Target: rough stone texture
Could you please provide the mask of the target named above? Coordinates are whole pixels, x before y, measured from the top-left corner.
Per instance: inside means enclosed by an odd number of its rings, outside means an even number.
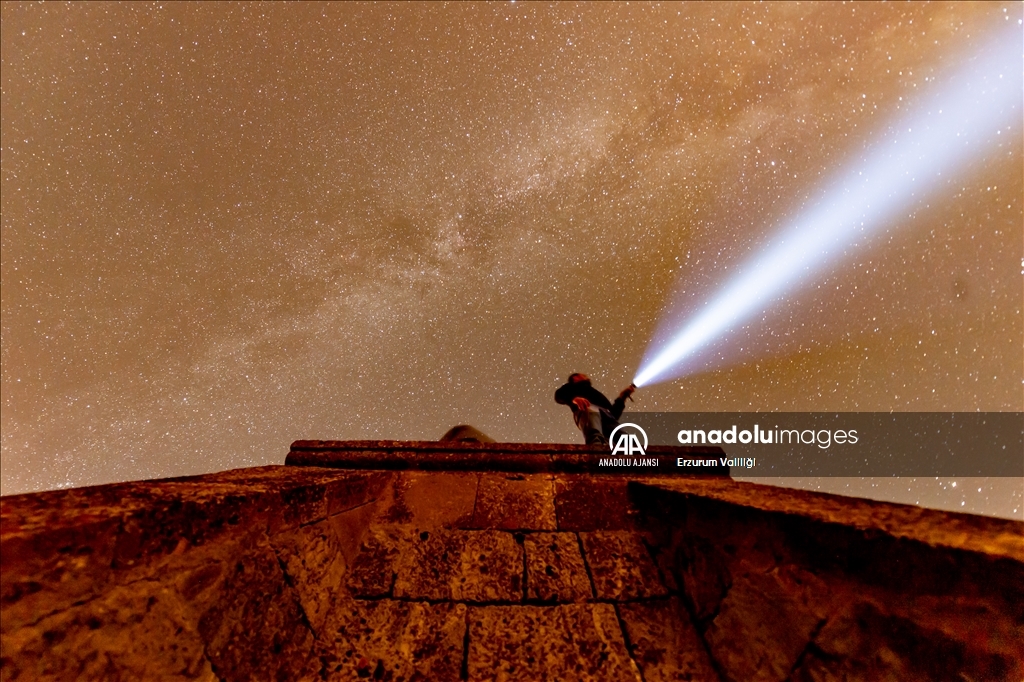
[[[942,511],[913,506],[735,481],[726,477],[694,477],[652,481],[649,486],[683,495],[722,502],[732,506],[835,524],[845,528],[866,531],[877,531],[891,537],[917,541],[932,547],[946,547],[1024,562],[1024,524],[1018,521]],[[632,483],[638,490],[646,486],[643,482]]]
[[[1024,680],[1024,524],[708,478],[626,477],[582,474],[598,450],[581,446],[498,444],[444,446],[390,443],[375,451],[364,442],[334,449],[327,460],[343,468],[263,467],[203,476],[10,497],[0,500],[0,679],[233,679],[639,679],[662,679],[783,680]],[[321,464],[316,446],[296,459]]]
[[[626,478],[610,475],[602,477],[570,475],[557,478],[555,484],[555,500],[558,530],[572,531],[636,529],[636,509],[629,496]]]
[[[469,527],[472,523],[477,494],[479,473],[443,472],[432,473],[411,471],[398,474],[394,480],[391,499],[382,504],[379,514],[379,523],[406,524],[422,529],[445,527]]]
[[[257,547],[238,556],[234,564],[227,567],[216,604],[199,618],[198,628],[215,673],[222,679],[252,679],[265,676],[281,679],[299,679],[307,666],[314,638],[305,622],[295,595],[288,585],[276,555],[269,547]]]
[[[674,480],[633,486],[634,499],[641,505],[651,538],[676,578],[716,666],[726,680],[877,680],[1024,679],[1024,563],[1018,557],[1017,538],[1024,537],[1024,524],[796,491],[786,491],[740,482]],[[848,507],[850,524],[844,523],[843,506]],[[945,523],[963,534],[952,533],[941,526]]]
[[[328,517],[366,504],[382,491],[389,474],[281,467],[263,467],[180,479],[131,483],[1,498],[0,503],[0,595],[3,611],[0,639],[0,679],[197,679],[216,675],[220,680],[299,679],[319,668],[311,658],[314,626],[322,621],[345,566],[338,553],[339,540]]]
[[[723,549],[709,540],[699,536],[690,536],[686,541],[669,550],[660,552],[660,556],[667,557],[674,551],[675,556],[668,561],[669,572],[676,576],[675,581],[683,583],[683,590],[690,604],[697,625],[703,630],[709,622],[718,612],[722,602],[731,585],[732,578]],[[677,568],[677,572],[672,573],[673,566]]]
[[[1,632],[5,634],[35,622],[39,617],[69,608],[75,603],[94,599],[113,587],[114,577],[111,569],[120,521],[116,516],[104,517],[99,510],[91,514],[83,513],[77,518],[48,529],[41,523],[42,528],[11,528],[7,523],[8,509],[17,503],[10,498],[0,498],[4,516],[3,538],[0,547],[0,601],[3,611]],[[59,498],[52,503],[60,504]]]
[[[374,526],[369,529],[360,550],[347,577],[347,585],[352,594],[359,597],[377,597],[390,595],[395,576],[395,562],[403,549],[410,541],[413,531],[405,527],[397,526]]]
[[[617,606],[626,631],[633,657],[641,669],[645,682],[691,681],[716,682],[720,679],[712,665],[704,644],[680,601],[673,597],[668,599],[621,604]]]
[[[475,511],[472,526],[478,528],[540,530],[556,530],[553,483],[551,476],[528,474],[483,474],[480,478]]]
[[[581,552],[577,535],[573,533],[534,533],[525,536],[527,599],[545,602],[583,602],[593,598],[593,593]]]
[[[327,519],[314,524],[305,525],[293,530],[282,532],[272,537],[271,541],[288,583],[295,591],[302,611],[314,634],[319,632],[336,595],[341,589],[346,567],[338,538]]]
[[[566,680],[623,682],[627,680],[640,680],[639,672],[627,651],[613,606],[606,604],[570,604],[558,606],[492,606],[470,608],[469,617],[468,680]]]
[[[884,606],[859,602],[833,617],[809,646],[791,679],[799,681],[824,680],[1007,680],[1016,679],[1013,668],[1001,657],[978,652],[940,631],[930,630],[906,618],[888,614]]]
[[[517,602],[522,600],[522,584],[523,550],[511,533],[494,531],[469,531],[437,529],[433,531],[423,531],[413,537],[396,560],[396,576],[393,589],[394,596],[400,598],[481,602]]]
[[[333,611],[326,628],[326,635],[317,645],[326,681],[366,679],[379,680],[427,680],[441,682],[459,680],[463,657],[466,626],[466,605],[451,603],[431,604],[383,600],[370,602],[350,601],[339,603]]]
[[[800,580],[811,577],[790,575],[791,570],[775,570],[768,574],[752,573],[737,579],[723,602],[719,613],[705,633],[709,650],[728,679],[767,682],[787,679],[817,628],[824,622],[825,611],[806,604],[807,591],[803,589]]]
[[[330,516],[328,520],[338,541],[338,546],[342,554],[345,566],[350,567],[355,560],[367,531],[377,510],[376,500]]]
[[[619,600],[665,596],[668,592],[660,580],[659,573],[640,535],[629,531],[597,531],[580,534],[597,599]]]
[[[372,498],[386,478],[385,474],[277,467],[263,467],[183,479],[128,483],[0,498],[2,541],[0,592],[7,622],[16,623],[23,614],[32,615],[62,599],[69,604],[95,594],[137,566],[141,575],[153,575],[163,558],[231,536],[250,527],[262,527],[267,533],[326,518],[330,507],[352,508]]]
[[[4,680],[50,680],[95,679],[122,680],[161,679],[176,680],[214,680],[213,671],[204,651],[204,644],[192,621],[186,604],[170,590],[149,580],[115,588],[104,596],[47,616],[30,626],[24,627],[4,638],[1,653],[4,663],[0,677]]]
[[[157,576],[128,580],[81,604],[53,611],[27,626],[5,630],[0,638],[0,679],[186,679],[214,674],[223,681],[266,678],[299,679],[309,671],[312,634],[299,602],[299,591],[291,587],[275,551],[264,534],[252,532],[173,555],[163,562]]]

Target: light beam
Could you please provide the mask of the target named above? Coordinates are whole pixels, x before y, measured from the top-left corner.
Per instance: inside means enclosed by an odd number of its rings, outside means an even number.
[[[1012,143],[1014,133],[1021,128],[1024,81],[1021,25],[1016,22],[995,34],[982,50],[959,69],[942,80],[922,102],[887,130],[880,141],[846,173],[837,177],[818,201],[796,217],[763,250],[738,268],[736,275],[675,333],[665,333],[665,321],[649,347],[633,381],[638,387],[683,376],[693,369],[686,364],[700,351],[754,315],[764,311],[770,303],[810,281],[838,259],[867,244],[870,238],[891,225],[893,220],[943,185],[953,173],[990,151],[999,142]]]

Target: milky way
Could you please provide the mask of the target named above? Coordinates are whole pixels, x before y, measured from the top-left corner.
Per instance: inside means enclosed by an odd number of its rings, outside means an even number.
[[[281,463],[291,441],[301,438],[435,439],[454,423],[471,423],[499,440],[574,442],[580,437],[552,392],[573,371],[587,372],[606,393],[628,385],[673,288],[703,292],[810,199],[820,184],[914,102],[934,78],[975,50],[995,26],[1021,22],[1021,4],[802,5],[276,4],[2,4],[2,493]],[[1019,135],[960,177],[956,186],[904,216],[883,243],[834,272],[785,314],[786,343],[745,362],[638,392],[635,410],[1018,411],[1024,409],[1024,326],[1021,285],[1024,178]],[[1020,479],[832,480],[787,482],[859,495],[1019,518],[1024,505]]]

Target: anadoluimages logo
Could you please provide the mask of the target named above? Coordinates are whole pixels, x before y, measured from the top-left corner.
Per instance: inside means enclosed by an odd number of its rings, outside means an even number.
[[[638,425],[631,423],[622,423],[615,427],[610,436],[609,440],[613,446],[611,454],[614,455],[618,454],[630,456],[644,456],[648,445],[648,438],[646,432]],[[616,435],[623,429],[628,428],[637,432],[623,431],[616,439]],[[642,436],[643,441],[642,446],[637,435]]]

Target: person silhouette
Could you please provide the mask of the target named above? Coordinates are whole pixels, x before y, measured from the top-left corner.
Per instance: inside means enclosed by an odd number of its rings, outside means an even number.
[[[609,401],[605,395],[593,387],[588,376],[581,373],[574,373],[569,376],[568,382],[555,391],[555,402],[569,406],[573,414],[574,422],[583,434],[585,443],[589,445],[608,445],[608,438],[612,431],[618,424],[618,420],[625,408],[625,401],[631,397],[636,388],[633,384],[622,390],[614,402]]]

